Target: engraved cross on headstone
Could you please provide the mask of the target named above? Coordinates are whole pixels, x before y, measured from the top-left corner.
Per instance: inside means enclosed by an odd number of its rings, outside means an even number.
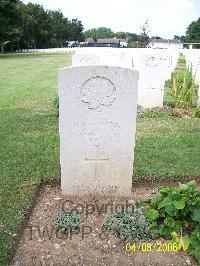
[[[99,162],[102,162],[109,161],[110,158],[101,158],[99,154],[99,145],[94,145],[96,149],[96,156],[93,156],[96,158],[87,158],[86,156],[85,160],[88,161],[95,162],[95,179],[98,178]]]

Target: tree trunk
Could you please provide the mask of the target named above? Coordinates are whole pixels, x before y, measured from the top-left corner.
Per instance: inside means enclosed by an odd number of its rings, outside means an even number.
[[[1,49],[1,53],[4,53],[4,48],[3,44],[0,44]]]
[[[11,42],[10,51],[13,52],[13,44]]]
[[[36,48],[36,43],[34,39],[33,41],[33,46],[35,50]]]
[[[19,53],[20,51],[20,45],[18,40],[17,45],[17,49]]]

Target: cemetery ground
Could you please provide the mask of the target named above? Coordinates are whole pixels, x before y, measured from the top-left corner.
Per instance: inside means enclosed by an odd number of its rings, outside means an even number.
[[[1,141],[1,169],[2,167],[0,194],[1,199],[0,232],[1,237],[0,244],[0,265],[5,265],[13,253],[13,247],[18,241],[23,221],[28,209],[32,204],[37,194],[38,188],[46,182],[60,182],[59,157],[58,119],[53,102],[57,94],[57,71],[59,67],[69,66],[71,62],[71,54],[19,54],[17,55],[6,55],[0,56],[0,75]],[[139,187],[134,200],[139,200],[142,196],[151,196],[160,181],[179,181],[187,179],[194,179],[198,180],[200,171],[200,122],[199,118],[189,117],[181,117],[158,116],[154,118],[148,117],[137,119],[137,129],[133,180],[144,185]],[[40,220],[43,225],[49,221],[58,209],[56,202],[61,196],[57,185],[52,187],[49,185],[43,189],[44,194],[40,194],[35,208],[30,216],[28,223],[34,222],[38,224]],[[143,262],[149,256],[152,263],[157,255],[158,265],[171,265],[172,258],[182,265],[188,260],[188,255],[180,253],[180,257],[175,254],[173,258],[171,253],[138,254],[138,262]],[[112,252],[115,252],[120,266],[121,255],[123,261],[134,255],[118,253],[121,244],[114,243],[117,239],[112,239]],[[75,243],[79,243],[79,251],[89,244],[87,242],[75,241],[71,249],[71,255],[75,259],[77,253]],[[51,245],[50,252],[59,255],[61,243],[51,242],[46,241],[47,245]],[[97,257],[104,253],[109,255],[108,243],[103,242],[105,246],[97,245],[98,252]],[[29,242],[29,252],[35,244],[37,249],[42,241]],[[168,264],[161,264],[165,256]],[[91,243],[85,251],[90,253]],[[149,186],[147,180],[151,180],[153,185]],[[98,219],[93,224],[100,224]],[[38,257],[45,256],[38,252]],[[16,256],[21,255],[19,250]],[[104,260],[109,260],[108,255]],[[62,254],[66,254],[65,248]],[[69,248],[66,240],[65,245]],[[52,256],[48,252],[47,256]],[[91,218],[89,223],[93,222]]]

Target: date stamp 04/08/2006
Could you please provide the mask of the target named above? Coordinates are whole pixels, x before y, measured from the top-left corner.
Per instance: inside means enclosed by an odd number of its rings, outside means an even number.
[[[158,242],[154,243],[146,242],[140,242],[142,243],[137,243],[129,244],[131,243],[126,243],[125,247],[125,251],[128,252],[136,252],[140,251],[145,252],[177,252],[178,250],[178,244],[174,243],[166,243]]]

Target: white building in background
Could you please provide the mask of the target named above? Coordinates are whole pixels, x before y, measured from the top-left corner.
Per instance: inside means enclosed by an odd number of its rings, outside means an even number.
[[[183,45],[180,40],[172,39],[174,40],[162,39],[150,39],[149,48],[160,49],[183,49]]]
[[[127,47],[128,45],[128,39],[119,39],[120,43],[120,47]]]

